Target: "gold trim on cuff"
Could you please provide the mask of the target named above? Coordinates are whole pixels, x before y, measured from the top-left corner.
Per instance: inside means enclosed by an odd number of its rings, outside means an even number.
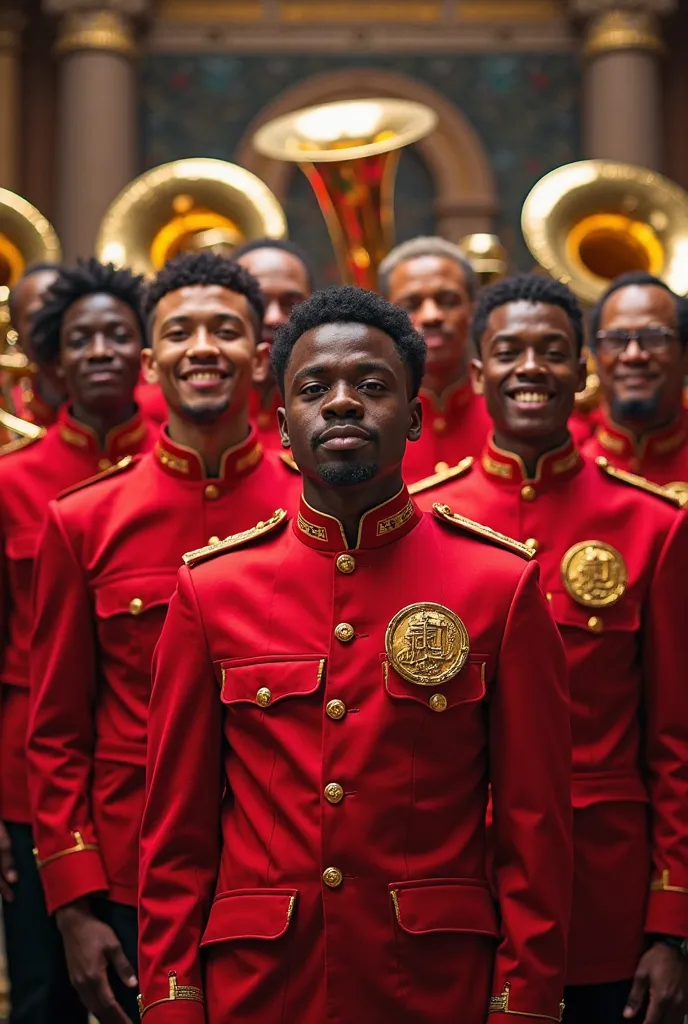
[[[659,892],[661,891],[677,893],[688,895],[688,888],[679,886],[671,885],[669,880],[670,874],[668,869],[664,869],[661,873],[661,877],[650,884],[650,892]]]
[[[51,855],[43,859],[39,859],[38,854],[38,850],[34,848],[33,852],[36,859],[37,866],[39,870],[53,862],[66,856],[80,852],[84,852],[88,851],[99,852],[99,845],[91,843],[85,843],[80,831],[73,831],[73,836],[75,841],[75,845]]]
[[[503,1013],[509,1015],[514,1015],[536,1019],[555,1021],[559,1024],[562,1020],[565,1005],[563,999],[559,1005],[559,1017],[553,1017],[549,1015],[525,1012],[509,1008],[510,992],[511,984],[506,982],[502,993],[491,997],[488,1013]]]
[[[196,987],[187,985],[181,986],[177,984],[177,977],[176,972],[170,972],[169,977],[169,993],[168,997],[158,999],[144,1007],[142,995],[137,996],[138,1007],[141,1020],[149,1010],[156,1006],[172,1001],[183,1000],[198,1002],[204,1004],[204,998],[202,990]]]

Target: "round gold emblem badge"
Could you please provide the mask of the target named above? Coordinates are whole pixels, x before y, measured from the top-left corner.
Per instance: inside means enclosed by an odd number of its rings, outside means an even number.
[[[561,565],[562,580],[570,596],[578,603],[587,607],[604,607],[614,604],[622,595],[626,589],[628,578],[627,569],[622,556],[615,548],[601,541],[589,540],[572,546],[564,555]]]
[[[405,607],[396,614],[387,627],[385,639],[386,650],[391,664],[402,677],[411,683],[422,686],[438,686],[457,674],[466,662],[469,652],[469,636],[464,624],[458,616],[446,607],[435,603],[417,603]]]
[[[664,489],[673,497],[677,499],[682,507],[688,506],[688,482],[678,481],[664,485]]]

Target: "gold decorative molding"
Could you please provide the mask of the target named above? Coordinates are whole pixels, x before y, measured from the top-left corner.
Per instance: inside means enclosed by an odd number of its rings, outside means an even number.
[[[58,55],[81,50],[94,50],[120,54],[129,57],[136,56],[136,47],[130,21],[120,13],[109,10],[83,10],[66,13],[61,22],[56,48]]]
[[[517,22],[532,22],[537,23],[559,21],[562,17],[560,5],[556,0],[457,0],[456,5],[457,15],[460,21],[475,23],[498,22],[512,23]]]
[[[352,22],[381,23],[398,22],[432,24],[439,22],[442,18],[444,6],[442,0],[426,0],[422,2],[372,2],[361,5],[335,0],[328,0],[324,3],[298,2],[291,0],[281,0],[279,7],[280,21],[286,23],[315,23]]]
[[[585,57],[589,60],[605,53],[622,50],[643,50],[659,53],[664,52],[664,45],[660,34],[658,21],[654,14],[636,10],[612,10],[597,17],[593,22],[587,36],[583,52]]]
[[[261,23],[264,18],[264,9],[261,0],[238,0],[229,4],[224,0],[163,0],[156,18],[165,22],[188,22],[213,24],[222,23]]]

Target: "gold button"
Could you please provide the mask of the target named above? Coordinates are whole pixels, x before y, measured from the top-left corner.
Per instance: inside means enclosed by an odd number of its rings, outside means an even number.
[[[347,709],[343,701],[337,699],[333,699],[328,702],[326,706],[326,712],[329,717],[334,720],[340,720],[346,715]]]
[[[135,598],[130,601],[129,607],[129,611],[132,616],[138,616],[142,611],[144,606],[141,598]]]
[[[438,417],[433,420],[432,425],[434,432],[438,434],[442,434],[446,431],[447,427],[447,422],[445,418],[442,417]]]
[[[550,602],[552,601],[552,594],[551,592],[547,592],[545,596],[547,601]]]
[[[449,464],[445,461],[441,461],[436,464],[433,471],[437,474],[446,472],[449,468]]]
[[[521,488],[520,494],[522,498],[527,501],[531,501],[535,500],[536,496],[536,492],[535,488],[531,485],[526,485]]]
[[[262,687],[257,691],[256,698],[257,704],[262,707],[269,705],[272,699],[272,694],[269,688]]]
[[[345,643],[350,641],[354,638],[355,632],[353,626],[348,623],[339,623],[334,631],[336,638]]]
[[[212,546],[217,544],[220,543],[220,538],[217,536],[211,536],[209,539],[208,544]]]
[[[341,785],[334,783],[330,783],[325,786],[324,793],[325,797],[330,804],[336,804],[340,803],[344,796],[344,791]]]
[[[337,867],[328,867],[323,873],[322,877],[325,885],[331,888],[336,888],[340,886],[343,880],[343,874]]]
[[[98,462],[98,468],[101,473],[107,470],[111,469],[113,464],[109,458],[101,458]]]
[[[220,495],[220,491],[217,485],[211,483],[205,486],[204,493],[206,499],[211,500],[216,500]]]
[[[434,693],[429,699],[429,704],[432,709],[437,712],[442,712],[446,710],[448,703],[446,696],[441,693]]]
[[[601,617],[593,616],[589,618],[587,625],[592,632],[599,633],[603,631],[603,621]]]
[[[525,545],[530,551],[537,552],[540,546],[538,541],[534,538],[529,538],[525,540]]]
[[[340,554],[336,560],[336,566],[339,571],[345,574],[351,574],[355,569],[356,565],[354,557],[348,554]]]

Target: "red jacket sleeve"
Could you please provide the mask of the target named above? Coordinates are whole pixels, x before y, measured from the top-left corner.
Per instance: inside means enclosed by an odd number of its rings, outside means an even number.
[[[570,791],[571,763],[570,713],[565,655],[559,634],[538,584],[539,567],[531,562],[522,578],[509,611],[489,713],[490,768],[494,822],[494,876],[502,923],[502,941],[497,951],[490,1013],[560,1021],[572,888],[572,817]]]
[[[89,791],[92,768],[97,671],[92,607],[84,577],[63,527],[57,502],[50,504],[39,545],[33,580],[34,626],[32,641],[30,708],[27,742],[28,776],[37,860],[50,913],[84,895],[107,890],[107,880],[93,824]]]
[[[198,947],[214,894],[220,856],[220,813],[222,794],[222,719],[219,690],[210,660],[189,570],[183,567],[154,657],[152,695],[149,714],[147,788],[140,849],[139,936],[139,971],[142,1015],[153,1024],[164,1021],[176,1024],[203,1024],[205,1019]]]
[[[685,604],[685,582],[688,577],[688,518],[682,514],[666,539],[658,561],[645,611],[643,646],[645,677],[645,712],[646,730],[645,747],[652,818],[651,842],[653,871],[646,922],[646,931],[688,937],[688,687],[686,683],[686,667],[688,663],[688,627]]]

